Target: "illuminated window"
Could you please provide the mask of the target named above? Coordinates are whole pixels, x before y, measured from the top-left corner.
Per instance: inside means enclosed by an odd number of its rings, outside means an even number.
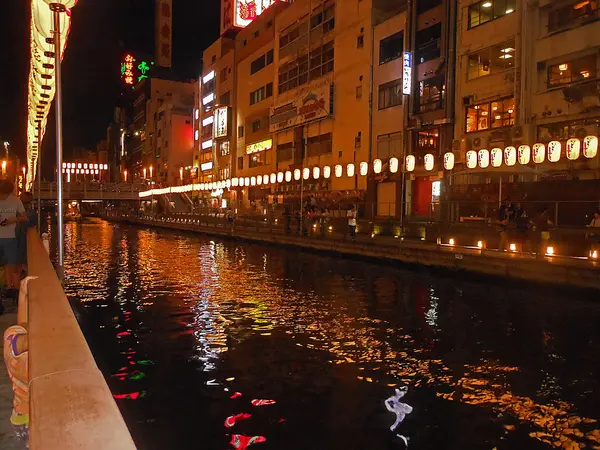
[[[514,68],[515,52],[515,43],[513,38],[512,40],[490,47],[481,50],[467,56],[468,60],[467,79],[474,79],[486,75],[498,73]]]
[[[379,86],[379,90],[378,109],[380,110],[403,104],[402,103],[402,79],[398,79],[393,81],[383,84]]]
[[[552,11],[548,15],[548,32],[551,32],[563,29],[572,25],[583,24],[588,19],[598,18],[599,13],[597,0],[576,0],[575,2]]]
[[[596,78],[596,55],[592,54],[584,57],[569,61],[562,62],[548,66],[547,72],[548,76],[548,87],[554,87],[586,80]]]
[[[380,41],[379,52],[379,64],[381,65],[401,57],[403,54],[404,49],[403,36],[403,31],[401,31],[391,35]]]
[[[249,156],[249,168],[251,168],[260,167],[268,164],[268,160],[270,157],[270,151],[263,151],[261,152],[254,153],[250,155]]]
[[[417,148],[419,154],[428,153],[437,153],[440,144],[439,137],[439,131],[436,129],[432,130],[420,131],[417,136],[416,148]]]
[[[473,132],[504,127],[514,125],[515,111],[514,98],[508,98],[497,101],[470,106],[466,108],[466,121],[465,126],[466,132]]]
[[[516,7],[516,0],[482,0],[473,4],[468,7],[468,29],[473,28],[493,20],[514,12]]]
[[[443,108],[445,93],[445,84],[444,75],[439,75],[419,82],[419,91],[420,97],[419,101],[420,107],[420,112],[424,112],[437,110]]]

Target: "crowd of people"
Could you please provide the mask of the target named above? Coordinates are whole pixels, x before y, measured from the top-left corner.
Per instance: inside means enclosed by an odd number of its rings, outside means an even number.
[[[520,246],[520,251],[527,252],[532,252],[536,251],[539,256],[545,255],[550,239],[550,229],[554,225],[550,217],[550,208],[546,205],[534,216],[530,216],[527,210],[518,201],[513,203],[510,198],[506,198],[498,211],[497,223],[499,228],[500,238],[499,250],[508,250],[509,242],[509,231],[516,244]],[[593,229],[598,228],[598,232],[592,231],[588,232],[588,238],[592,245],[600,243],[600,209],[595,210],[591,223],[586,226]],[[532,242],[536,244],[535,249]]]

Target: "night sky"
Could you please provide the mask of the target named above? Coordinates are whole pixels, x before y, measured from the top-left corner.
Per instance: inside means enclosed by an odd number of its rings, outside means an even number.
[[[154,0],[80,0],[73,10],[72,26],[63,66],[64,151],[67,158],[74,146],[93,147],[106,136],[106,128],[113,115],[113,107],[118,104],[122,88],[119,65],[125,51],[152,56],[154,51]],[[27,83],[29,67],[29,29],[30,13],[28,0],[2,0],[2,12],[0,16],[0,36],[5,44],[0,49],[2,63],[0,73],[0,141],[9,140],[12,150],[25,157],[27,108]],[[201,71],[201,52],[219,36],[220,0],[173,0],[173,73],[181,77],[197,78]],[[51,112],[42,152],[47,158],[42,157],[44,171],[53,170],[55,145],[54,116]]]

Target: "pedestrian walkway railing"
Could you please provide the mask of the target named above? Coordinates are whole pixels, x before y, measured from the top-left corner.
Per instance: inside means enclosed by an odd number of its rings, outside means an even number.
[[[375,245],[393,245],[400,242],[412,242],[456,249],[472,249],[479,250],[483,253],[510,253],[514,257],[548,257],[555,261],[559,258],[588,259],[596,266],[600,260],[600,227],[597,236],[592,228],[580,227],[550,227],[550,239],[542,241],[540,233],[532,229],[526,235],[520,232],[514,223],[510,223],[505,229],[501,229],[495,221],[467,221],[459,223],[405,223],[401,225],[397,219],[387,220],[376,219],[370,220],[360,219],[357,228],[357,240]],[[230,223],[223,212],[214,212],[208,215],[196,214],[153,214],[137,212],[108,211],[107,216],[115,219],[128,218],[166,223],[180,224],[186,227],[213,230],[221,234],[242,232],[258,235],[262,234],[300,236],[306,239],[320,239],[344,241],[350,240],[348,221],[346,217],[335,216],[326,218],[315,216],[304,216],[301,221],[298,215],[284,215],[275,213],[242,215],[236,216],[234,222]]]
[[[68,450],[72,449],[99,450],[135,450],[134,443],[102,374],[98,368],[80,328],[47,253],[36,231],[32,229],[28,233],[28,275],[32,277],[28,284],[28,294],[26,299],[21,299],[19,308],[27,308],[21,315],[27,323],[29,346],[30,437],[29,443],[32,450]]]

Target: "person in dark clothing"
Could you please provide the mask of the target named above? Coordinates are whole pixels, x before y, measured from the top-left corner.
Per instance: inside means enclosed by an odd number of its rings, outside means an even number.
[[[508,227],[509,221],[514,219],[514,209],[511,203],[510,198],[506,198],[503,204],[498,211],[498,217],[497,217],[500,234],[500,239],[499,250],[502,251],[506,250],[508,246]]]
[[[548,244],[550,237],[549,227],[552,223],[549,218],[549,207],[545,207],[536,217],[535,222],[537,236],[539,241],[539,245],[538,256],[542,256],[545,255]]]
[[[283,213],[284,223],[284,230],[285,234],[289,234],[291,231],[291,213],[288,207],[286,206]]]
[[[531,221],[526,210],[522,208],[520,203],[515,204],[515,222],[516,228],[515,233],[515,237],[517,241],[521,247],[521,251],[531,253],[531,246],[530,231]]]

